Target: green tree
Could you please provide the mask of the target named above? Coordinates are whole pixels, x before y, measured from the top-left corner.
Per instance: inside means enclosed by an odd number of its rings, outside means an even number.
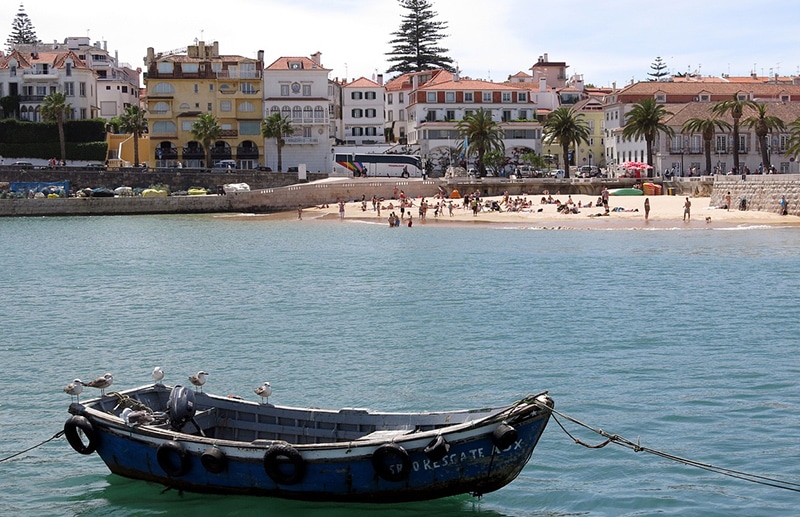
[[[7,48],[9,52],[13,49],[15,45],[22,44],[33,44],[39,41],[32,23],[25,11],[23,4],[21,3],[17,14],[12,22],[12,30],[7,40]]]
[[[16,118],[19,112],[20,106],[20,95],[7,95],[9,96],[0,97],[0,106],[2,109],[4,118]]]
[[[706,174],[710,176],[712,168],[711,162],[711,142],[717,129],[724,131],[730,130],[731,126],[728,122],[712,117],[708,118],[696,117],[685,121],[681,128],[681,132],[686,134],[701,133],[704,143],[704,150],[706,165]]]
[[[633,139],[644,138],[646,145],[647,164],[653,166],[653,145],[656,137],[659,132],[663,132],[670,137],[674,135],[673,128],[664,124],[663,119],[672,113],[666,110],[663,105],[658,104],[654,98],[646,98],[632,106],[631,110],[627,113],[625,123],[622,134],[623,138],[628,138]]]
[[[220,138],[222,130],[216,117],[210,113],[202,113],[192,125],[191,129],[191,133],[202,145],[204,149],[206,158],[206,167],[212,168],[211,157],[211,143]]]
[[[763,103],[756,103],[756,114],[750,116],[741,121],[743,126],[752,129],[755,133],[758,140],[763,164],[765,171],[770,169],[771,165],[770,161],[769,145],[767,141],[767,134],[774,132],[783,131],[787,128],[781,118],[767,114],[767,105]]]
[[[139,167],[139,138],[148,131],[148,122],[146,116],[146,110],[141,108],[137,105],[132,105],[127,107],[124,113],[120,116],[119,127],[120,131],[133,135],[134,151],[134,158],[135,166]]]
[[[731,100],[721,101],[714,104],[711,110],[714,115],[721,116],[730,116],[733,120],[732,128],[733,138],[733,152],[734,168],[737,173],[740,172],[739,149],[739,137],[740,121],[743,115],[745,108],[757,109],[756,103],[750,100],[740,100],[735,93]]]
[[[261,133],[264,138],[275,138],[277,149],[277,167],[278,171],[282,171],[282,148],[285,144],[284,137],[293,134],[294,129],[288,116],[281,116],[281,114],[276,112],[267,117],[261,124]]]
[[[477,163],[480,175],[485,176],[485,168],[484,157],[487,152],[495,151],[505,154],[504,132],[500,126],[493,120],[491,111],[480,109],[467,115],[457,123],[456,128],[459,133],[461,140],[458,145],[459,150],[467,157],[472,154],[477,154]]]
[[[549,114],[544,123],[543,128],[544,137],[543,140],[546,144],[560,143],[562,149],[563,161],[564,177],[569,179],[570,175],[569,153],[573,144],[583,142],[589,146],[589,139],[590,129],[582,113],[576,112],[572,107],[560,107]]]
[[[800,117],[788,124],[787,128],[789,133],[789,136],[787,142],[786,152],[787,156],[791,156],[797,158],[800,154]]]
[[[669,73],[667,70],[667,66],[664,62],[660,56],[659,56],[655,58],[655,60],[650,66],[652,72],[648,72],[648,76],[650,77],[649,81],[658,81],[662,78],[669,75]]]
[[[61,157],[62,162],[66,160],[66,147],[64,129],[64,122],[65,116],[71,109],[71,105],[66,102],[66,95],[61,92],[55,92],[48,95],[43,99],[43,103],[41,107],[41,113],[44,119],[49,121],[56,122],[58,129]]]
[[[538,169],[544,169],[546,166],[546,161],[543,156],[538,154],[534,152],[530,152],[524,154],[520,156],[521,161],[525,164]]]
[[[447,23],[434,20],[438,15],[427,0],[399,0],[400,6],[408,12],[403,16],[400,28],[391,35],[395,37],[389,43],[392,47],[391,51],[386,54],[390,63],[394,63],[386,73],[405,73],[440,68],[453,71],[452,59],[446,56],[448,49],[438,46],[439,41],[447,36],[441,32],[447,29]]]

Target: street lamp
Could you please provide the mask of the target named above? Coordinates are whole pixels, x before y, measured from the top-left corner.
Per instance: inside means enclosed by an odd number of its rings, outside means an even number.
[[[684,160],[684,156],[687,151],[688,153],[688,139],[683,139],[681,150],[681,169],[680,174],[683,178],[685,175]]]

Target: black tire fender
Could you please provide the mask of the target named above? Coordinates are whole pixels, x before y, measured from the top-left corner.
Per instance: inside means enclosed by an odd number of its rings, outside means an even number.
[[[390,443],[378,447],[373,454],[371,459],[373,467],[378,475],[383,479],[394,482],[403,481],[409,476],[412,464],[408,452],[400,445],[394,443]]]
[[[269,447],[265,453],[263,460],[264,469],[268,476],[277,484],[289,485],[293,485],[302,481],[305,475],[306,468],[306,464],[299,452],[293,447],[287,444],[276,444]],[[285,465],[291,465],[290,469],[285,468]]]
[[[99,437],[92,424],[86,417],[79,415],[74,415],[65,422],[64,429],[64,433],[69,444],[75,451],[81,454],[88,455],[94,452],[99,441]],[[88,443],[86,445],[78,433],[79,429],[86,438]]]
[[[206,470],[211,473],[218,474],[224,471],[227,467],[227,457],[223,451],[216,447],[210,447],[204,451],[201,456],[201,463]]]
[[[498,449],[502,451],[506,450],[516,442],[518,438],[518,434],[515,428],[507,424],[503,423],[498,426],[492,433],[492,441],[495,446]]]
[[[449,452],[450,448],[450,444],[446,441],[442,435],[438,435],[423,451],[431,461],[436,462],[442,460]]]
[[[156,457],[158,464],[165,473],[171,477],[179,477],[184,475],[189,471],[190,465],[190,460],[189,455],[185,448],[181,443],[170,440],[159,445],[156,453]]]

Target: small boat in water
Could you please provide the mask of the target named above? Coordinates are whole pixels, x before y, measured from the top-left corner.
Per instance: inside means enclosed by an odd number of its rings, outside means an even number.
[[[111,392],[85,403],[71,403],[64,429],[69,444],[80,454],[97,453],[113,473],[130,478],[159,483],[175,489],[208,493],[263,495],[314,501],[378,502],[400,502],[432,499],[467,493],[477,496],[497,490],[514,480],[528,462],[555,406],[547,392],[530,396],[501,407],[435,412],[392,413],[350,408],[335,410],[285,407],[194,391],[179,385],[169,387],[158,383],[120,392]]]

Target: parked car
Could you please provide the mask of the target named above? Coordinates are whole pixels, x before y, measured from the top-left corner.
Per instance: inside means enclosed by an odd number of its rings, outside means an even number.
[[[15,166],[20,167],[28,167],[32,168],[33,166],[34,165],[30,162],[26,161],[16,161],[12,164]]]
[[[234,170],[238,167],[235,160],[226,159],[224,160],[220,160],[213,165],[213,169],[221,169]]]
[[[106,170],[106,166],[104,164],[100,163],[87,163],[86,168],[90,170],[100,171],[104,171]]]
[[[578,170],[578,177],[585,178],[589,178],[596,177],[599,173],[599,169],[595,166],[581,166]]]
[[[262,166],[260,165],[255,167],[255,170],[259,171],[268,172],[272,172],[272,171],[271,167],[267,166]]]
[[[560,178],[564,178],[565,172],[563,169],[555,169],[548,172],[551,177],[562,179]]]

